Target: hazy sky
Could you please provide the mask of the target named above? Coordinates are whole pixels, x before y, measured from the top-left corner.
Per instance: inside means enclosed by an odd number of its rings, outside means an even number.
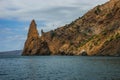
[[[42,28],[44,31],[48,31],[64,25],[71,22],[72,21],[81,16],[85,13],[90,9],[99,4],[102,4],[110,0],[0,0],[0,51],[7,51],[14,50],[23,49],[23,46],[27,36],[27,32],[29,27],[29,25],[32,19],[35,19],[38,27],[39,32]]]

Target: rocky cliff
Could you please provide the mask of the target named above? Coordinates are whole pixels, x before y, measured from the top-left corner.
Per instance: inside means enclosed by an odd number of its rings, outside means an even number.
[[[26,40],[23,52],[22,56],[23,55],[46,55],[50,54],[50,51],[48,45],[46,41],[41,39],[39,36],[39,34],[37,30],[37,27],[35,26],[37,26],[35,22],[35,20],[31,20],[33,21],[31,22],[28,34],[27,40]]]
[[[72,22],[71,23],[54,30],[44,33],[42,31],[42,35],[40,37],[36,28],[36,25],[34,19],[31,23],[30,28],[28,33],[28,37],[25,43],[24,49],[23,51],[23,55],[89,55],[93,56],[91,55],[115,56],[119,56],[120,54],[120,0],[110,0],[110,1],[104,4],[96,6],[96,7],[88,11],[86,14]]]

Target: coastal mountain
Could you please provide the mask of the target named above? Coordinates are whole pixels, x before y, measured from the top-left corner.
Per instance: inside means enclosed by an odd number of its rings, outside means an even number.
[[[71,23],[56,29],[48,32],[43,32],[43,30],[41,30],[41,34],[43,35],[39,36],[39,35],[35,21],[36,20],[32,20],[29,30],[27,40],[26,40],[23,52],[22,56],[23,55],[87,55],[91,56],[95,55],[108,56],[120,56],[120,0],[111,0],[106,3],[101,5],[99,5],[88,11],[86,14],[72,22]]]
[[[15,50],[13,51],[8,51],[0,52],[0,56],[17,56],[22,54],[22,50]]]

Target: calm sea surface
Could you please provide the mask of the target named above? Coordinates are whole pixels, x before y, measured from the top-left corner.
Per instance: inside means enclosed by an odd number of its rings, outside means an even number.
[[[16,57],[10,56],[12,57],[0,57],[0,80],[120,80],[120,57],[91,57],[73,56],[28,56],[30,57],[20,56]]]

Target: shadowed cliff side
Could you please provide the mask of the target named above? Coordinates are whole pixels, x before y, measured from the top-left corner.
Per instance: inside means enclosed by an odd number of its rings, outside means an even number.
[[[48,32],[44,32],[41,37],[38,34],[38,30],[37,32],[35,21],[33,20],[30,26],[30,28],[28,34],[28,38],[27,38],[23,52],[23,55],[49,55],[47,54],[54,55],[88,55],[92,56],[93,55],[112,56],[119,56],[120,54],[120,0],[110,0],[110,1],[104,4],[96,6],[96,7],[90,10],[84,15],[81,17],[80,17],[74,21],[71,22],[71,23],[56,29]]]

